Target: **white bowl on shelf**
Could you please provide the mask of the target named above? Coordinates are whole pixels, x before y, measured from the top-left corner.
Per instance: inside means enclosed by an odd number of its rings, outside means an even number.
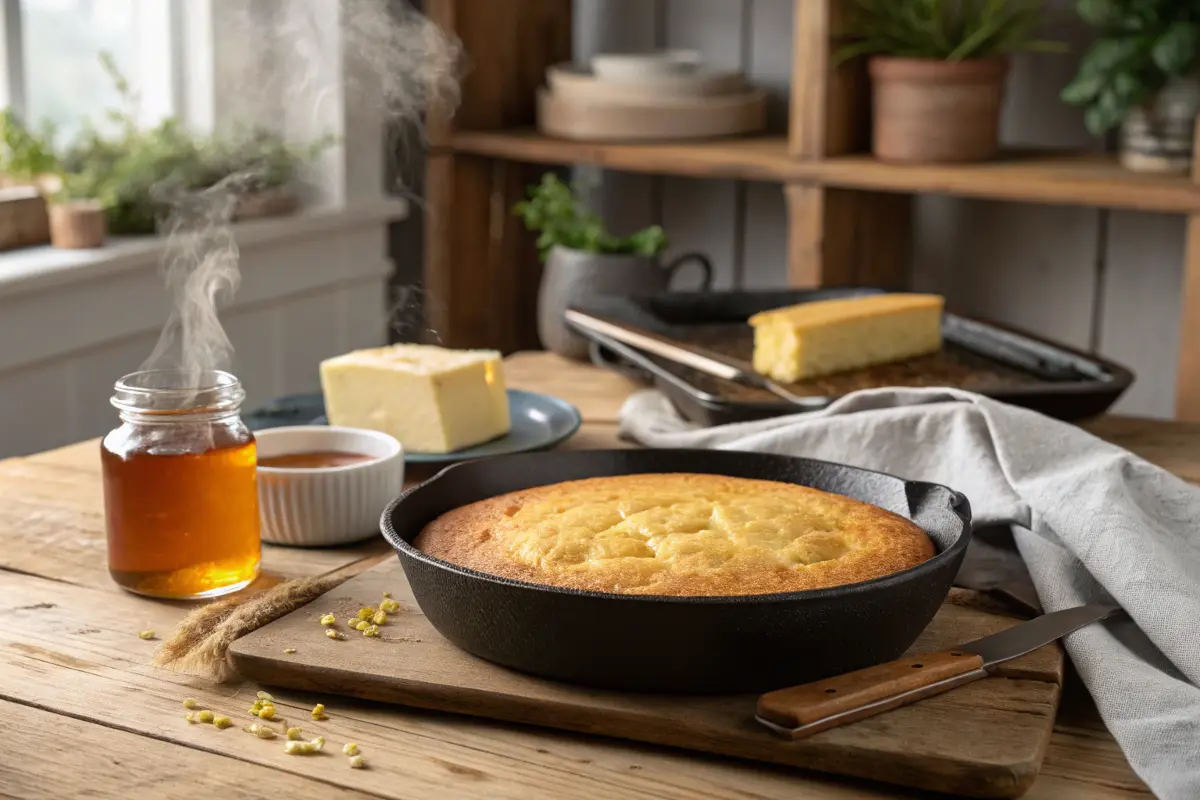
[[[400,442],[388,434],[364,429],[318,425],[303,425],[267,429],[256,432],[258,458],[262,459],[291,454],[334,451],[369,456],[368,460],[341,466],[302,468],[258,467],[257,478],[262,540],[267,543],[300,546],[326,546],[352,543],[378,535],[380,518],[384,509],[402,490],[404,478],[404,451]]]
[[[685,74],[699,69],[701,65],[701,58],[698,52],[690,50],[668,50],[644,53],[609,53],[596,55],[591,58],[590,65],[593,72],[601,80],[615,82],[636,82],[653,76]]]
[[[698,69],[690,72],[666,73],[650,76],[636,82],[617,82],[602,80],[586,67],[570,64],[557,64],[549,67],[546,73],[547,86],[556,96],[573,101],[583,101],[654,104],[664,100],[725,96],[748,91],[744,74],[735,70]]]

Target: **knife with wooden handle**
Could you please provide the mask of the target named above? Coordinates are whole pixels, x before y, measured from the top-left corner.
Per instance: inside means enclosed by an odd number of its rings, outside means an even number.
[[[1002,632],[941,651],[911,656],[811,683],[769,692],[758,699],[756,720],[775,733],[787,739],[798,739],[911,703],[987,676],[994,665],[1021,656],[1089,624],[1109,617],[1122,610],[1117,606],[1093,604],[1057,611],[1014,626]]]

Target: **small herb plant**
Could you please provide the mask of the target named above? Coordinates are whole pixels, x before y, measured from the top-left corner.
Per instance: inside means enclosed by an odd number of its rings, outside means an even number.
[[[58,173],[59,163],[54,147],[55,131],[53,124],[45,122],[36,130],[31,130],[11,109],[0,110],[0,171],[10,179],[24,183],[32,183],[41,178]]]
[[[1076,6],[1079,17],[1097,29],[1097,39],[1081,59],[1077,75],[1061,92],[1064,102],[1085,108],[1085,124],[1093,134],[1099,136],[1121,124],[1133,109],[1148,101],[1174,77],[1187,76],[1200,69],[1200,4],[1193,0],[1078,0]]]
[[[553,173],[546,173],[538,184],[528,187],[528,199],[517,204],[513,211],[523,219],[527,229],[539,232],[537,245],[543,261],[554,246],[595,253],[628,254],[652,257],[659,255],[667,246],[667,238],[662,228],[656,224],[625,237],[616,237],[608,232],[597,215],[585,209],[572,188],[563,182]]]
[[[865,54],[931,60],[958,61],[996,57],[1023,51],[1059,51],[1064,49],[1060,44],[1039,39],[1036,33],[1043,20],[1041,0],[851,0],[848,4],[848,31],[854,40],[835,53],[839,63]]]

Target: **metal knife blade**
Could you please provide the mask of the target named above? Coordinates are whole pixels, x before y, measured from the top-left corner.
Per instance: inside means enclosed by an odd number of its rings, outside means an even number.
[[[1091,604],[1061,610],[1045,614],[992,635],[958,645],[955,649],[974,653],[982,658],[984,669],[1030,652],[1091,623],[1105,619],[1123,610],[1118,606]]]
[[[806,684],[775,690],[758,698],[756,720],[777,735],[793,740],[903,706],[988,676],[990,667],[1034,650],[1091,623],[1105,619],[1122,610],[1116,606],[1095,604],[1060,610],[1014,626],[1002,632],[943,650],[902,657],[897,660]]]

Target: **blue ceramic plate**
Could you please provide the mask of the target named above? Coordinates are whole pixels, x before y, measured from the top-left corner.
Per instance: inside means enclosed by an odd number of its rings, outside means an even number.
[[[579,411],[572,405],[557,397],[512,389],[507,390],[512,426],[508,435],[470,448],[448,453],[405,452],[405,460],[411,463],[449,463],[489,456],[515,453],[548,448],[567,439],[579,429],[582,421]],[[246,423],[252,430],[293,425],[326,424],[323,396],[318,394],[284,396],[267,406],[242,415]]]

